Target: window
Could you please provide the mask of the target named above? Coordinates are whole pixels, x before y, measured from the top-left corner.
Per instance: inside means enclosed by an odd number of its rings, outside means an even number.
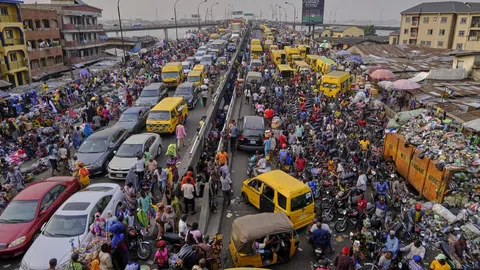
[[[285,196],[280,193],[277,192],[278,199],[276,200],[278,200],[278,204],[282,209],[286,210],[286,206],[287,200]]]
[[[408,34],[409,33],[409,29],[404,29],[404,34]]]
[[[421,43],[421,45],[425,45],[425,41],[421,41],[420,45]]]
[[[274,198],[275,191],[270,187],[266,185],[265,184],[262,192],[263,197],[264,196],[273,202]]]
[[[411,19],[411,17],[406,17],[405,20],[406,23],[410,23]]]
[[[253,188],[257,190],[258,191],[259,191],[262,184],[262,182],[256,179],[252,180],[251,183],[250,181],[248,185]]]
[[[439,31],[439,35],[442,36],[446,35],[445,34],[445,30],[444,29],[440,29]]]
[[[41,58],[42,67],[46,67],[46,58]]]
[[[402,43],[403,44],[407,44],[408,41],[407,40],[403,40]]]
[[[437,44],[437,47],[443,47],[443,44],[445,44],[441,41],[440,40]]]
[[[12,53],[11,55],[10,53],[10,61],[13,62],[19,61],[18,60],[17,55],[16,53]]]
[[[463,68],[464,64],[464,61],[457,61],[456,69],[457,68],[458,69]]]
[[[426,46],[430,47],[431,45],[431,41],[426,41]]]
[[[145,144],[145,148],[144,151],[150,151],[150,149],[152,146],[155,140],[155,137],[151,136],[153,137],[151,137],[147,140]]]
[[[13,31],[11,30],[5,30],[5,33],[6,39],[12,39],[13,37]]]
[[[427,31],[427,35],[432,35],[433,33],[433,29],[428,29]]]
[[[424,17],[423,22],[423,23],[428,24],[429,22],[429,17]]]
[[[447,17],[442,17],[441,19],[441,23],[447,23]]]
[[[8,14],[8,8],[6,7],[0,7],[0,15],[5,16],[9,15]]]
[[[434,22],[437,21],[437,17],[433,17],[433,20]]]
[[[466,17],[462,17],[460,23],[461,24],[466,24],[467,22],[467,18]]]
[[[43,199],[40,207],[40,211],[46,210],[47,209],[53,204],[54,204],[57,199],[62,193],[66,188],[66,187],[62,185],[57,185],[59,186],[54,187],[51,191],[47,193]]]
[[[462,50],[463,46],[463,44],[461,43],[457,43],[456,48],[458,50]]]
[[[465,35],[465,31],[459,31],[458,34],[459,37],[464,37]]]

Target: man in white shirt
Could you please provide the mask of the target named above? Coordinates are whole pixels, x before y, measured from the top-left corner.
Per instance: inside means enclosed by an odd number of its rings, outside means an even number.
[[[358,172],[358,177],[356,185],[357,189],[363,192],[366,192],[367,188],[367,178],[365,174],[360,170]]]
[[[260,175],[258,174],[264,173],[267,166],[267,161],[263,154],[260,154],[260,158],[261,157],[258,161],[256,166],[254,167],[254,171],[255,175]]]
[[[188,214],[188,206],[191,205],[191,213],[193,216],[196,212],[195,211],[195,206],[194,191],[194,187],[191,183],[191,178],[187,178],[187,183],[186,183],[181,186],[181,190],[183,193],[184,201],[184,205],[185,213]]]
[[[184,213],[179,221],[178,230],[179,228],[179,236],[183,238],[185,237],[188,231],[188,226],[186,221],[187,217]]]
[[[318,218],[315,224],[314,223],[310,229],[310,233],[312,233],[319,228],[328,231],[331,235],[332,233],[331,229],[330,229],[328,224],[322,223],[322,222],[321,218]]]
[[[223,196],[223,207],[225,208],[228,206],[230,206],[231,196],[231,187],[232,181],[229,175],[228,175],[224,172],[223,171],[220,179],[222,188]]]
[[[140,156],[137,156],[137,159],[134,164],[135,170],[136,176],[137,174],[138,180],[139,182],[143,180],[144,176],[145,164],[142,156],[138,155]]]

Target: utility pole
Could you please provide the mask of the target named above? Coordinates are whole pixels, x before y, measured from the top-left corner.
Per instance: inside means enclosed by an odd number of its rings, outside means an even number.
[[[125,62],[127,61],[126,57],[126,53],[124,40],[122,24],[120,9],[119,2],[120,4],[120,0],[118,0],[117,3],[117,9],[119,22],[120,32],[121,32],[122,46],[124,56],[124,60]]]
[[[181,0],[176,0],[176,2],[174,4],[174,15],[175,27],[176,39],[178,42],[178,31],[177,18],[177,14],[176,7],[177,3]]]
[[[205,1],[200,2],[197,7],[197,13],[198,23],[198,27],[199,31],[201,29],[200,22],[201,21],[200,16],[200,5],[207,2],[207,0],[203,0]]]

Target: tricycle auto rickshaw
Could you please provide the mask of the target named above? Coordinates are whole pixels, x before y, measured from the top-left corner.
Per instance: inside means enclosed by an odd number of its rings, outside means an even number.
[[[296,252],[299,245],[299,238],[294,228],[292,223],[285,213],[281,212],[277,213],[265,213],[243,216],[234,220],[229,244],[229,252],[235,267],[261,267],[284,262],[289,260]]]

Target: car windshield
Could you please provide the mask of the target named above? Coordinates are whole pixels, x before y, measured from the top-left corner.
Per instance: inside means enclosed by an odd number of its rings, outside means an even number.
[[[96,139],[94,138],[90,138],[83,142],[83,143],[80,147],[78,152],[81,153],[101,153],[106,151],[107,149],[107,140],[103,138]]]
[[[140,95],[140,97],[158,97],[158,90],[143,90]]]
[[[136,113],[123,113],[120,118],[119,121],[120,122],[134,122],[138,120],[138,114]]]
[[[191,87],[178,87],[175,92],[175,95],[179,96],[178,95],[182,96],[191,95],[192,93]]]
[[[200,52],[195,53],[195,56],[201,56],[205,55],[205,52],[204,51],[200,51]]]
[[[313,203],[313,199],[312,194],[310,191],[302,195],[296,197],[291,200],[291,210],[292,212],[298,210],[299,210]]]
[[[43,233],[46,237],[72,237],[82,235],[85,231],[87,224],[87,215],[63,216],[65,215],[55,215],[49,220],[48,224]]]
[[[167,78],[168,79],[173,78],[177,78],[178,76],[178,72],[163,72],[162,75],[163,78]]]
[[[263,132],[264,134],[263,130],[259,129],[245,129],[243,132],[243,136],[248,137],[254,137],[258,136],[259,137],[263,137]]]
[[[187,79],[188,82],[196,82],[200,81],[200,76],[188,76]]]
[[[36,210],[38,205],[38,200],[30,200],[26,201],[20,200],[13,200],[7,207],[4,211],[0,217],[0,223],[19,223],[28,222],[33,220],[36,214]]]
[[[189,69],[190,69],[190,64],[185,64],[182,66],[184,70]]]
[[[135,157],[140,153],[142,152],[143,148],[143,144],[122,144],[116,153],[116,156],[119,157]]]
[[[170,112],[168,111],[151,111],[149,114],[148,119],[151,120],[170,120]]]

